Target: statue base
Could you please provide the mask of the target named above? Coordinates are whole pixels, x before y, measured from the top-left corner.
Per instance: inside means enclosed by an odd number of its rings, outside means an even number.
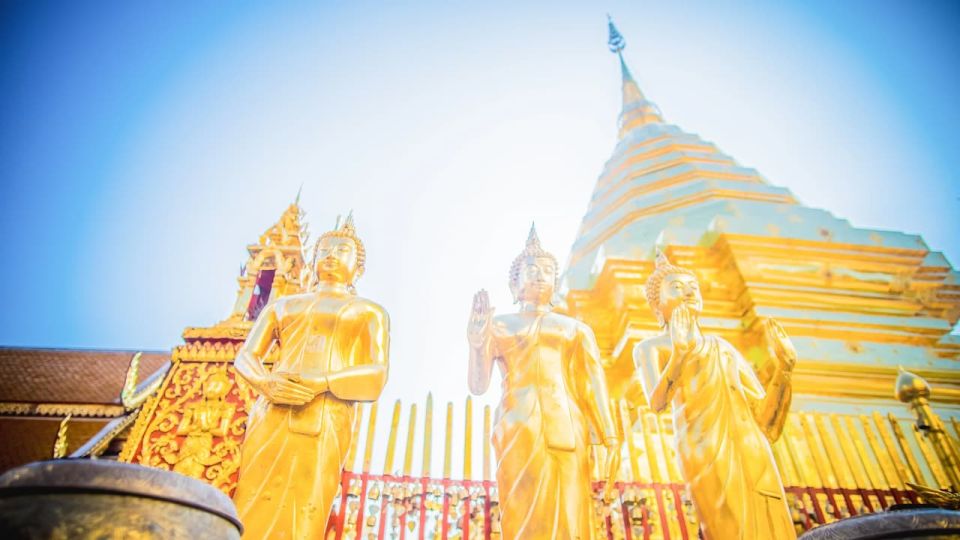
[[[0,538],[12,540],[29,539],[79,539],[121,538],[193,540],[199,538],[239,540],[242,528],[232,501],[217,489],[203,482],[175,473],[131,464],[91,460],[58,460],[32,463],[9,471],[0,476]]]
[[[949,510],[927,505],[898,505],[886,511],[847,518],[828,524],[816,527],[801,535],[798,540],[856,540],[903,539],[955,539],[960,537],[960,511]]]

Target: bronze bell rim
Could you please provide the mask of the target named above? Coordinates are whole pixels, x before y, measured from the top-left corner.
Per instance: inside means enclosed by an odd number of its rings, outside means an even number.
[[[210,484],[174,472],[121,462],[83,459],[61,459],[36,462],[12,469],[0,475],[0,498],[42,494],[74,494],[78,493],[128,495],[158,500],[193,508],[219,516],[234,525],[242,535],[243,528],[231,499]]]

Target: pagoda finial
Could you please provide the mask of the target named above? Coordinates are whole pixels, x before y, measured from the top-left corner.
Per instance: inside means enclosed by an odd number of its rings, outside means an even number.
[[[609,34],[608,45],[611,52],[618,54],[625,48],[626,44],[625,40],[615,26],[609,13],[607,13]]]
[[[617,54],[621,66],[623,105],[620,117],[620,135],[621,139],[631,129],[651,123],[662,123],[663,121],[659,108],[654,104],[646,99],[633,77],[621,53],[626,46],[626,41],[614,24],[608,13],[608,27],[609,31],[608,46],[611,52]]]
[[[294,205],[299,206],[299,204],[302,192],[303,187],[304,183],[301,183],[295,198]]]
[[[637,101],[641,101],[645,100],[644,96],[635,82],[623,58],[622,52],[626,46],[625,38],[619,32],[613,22],[611,16],[607,13],[609,35],[608,42],[608,46],[611,52],[617,55],[620,62],[624,88],[624,105]]]

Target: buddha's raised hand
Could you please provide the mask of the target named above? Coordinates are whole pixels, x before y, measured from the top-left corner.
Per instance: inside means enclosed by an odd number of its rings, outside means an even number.
[[[769,318],[764,321],[764,331],[767,342],[778,362],[778,366],[783,370],[788,371],[792,370],[797,360],[797,352],[790,339],[780,324],[772,318]]]
[[[684,305],[679,305],[672,311],[669,327],[669,331],[674,350],[678,354],[685,355],[691,351],[696,344],[696,330],[693,318],[688,308]]]
[[[472,348],[477,349],[481,348],[486,344],[490,328],[490,325],[494,310],[490,305],[489,296],[485,290],[481,290],[474,295],[467,331],[468,342]]]

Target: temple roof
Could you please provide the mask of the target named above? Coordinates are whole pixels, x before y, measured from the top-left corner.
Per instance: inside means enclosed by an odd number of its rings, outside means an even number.
[[[136,351],[79,349],[56,349],[0,347],[0,403],[119,405],[127,368]],[[168,352],[144,352],[141,357],[140,378],[145,379],[162,367],[171,358]]]

